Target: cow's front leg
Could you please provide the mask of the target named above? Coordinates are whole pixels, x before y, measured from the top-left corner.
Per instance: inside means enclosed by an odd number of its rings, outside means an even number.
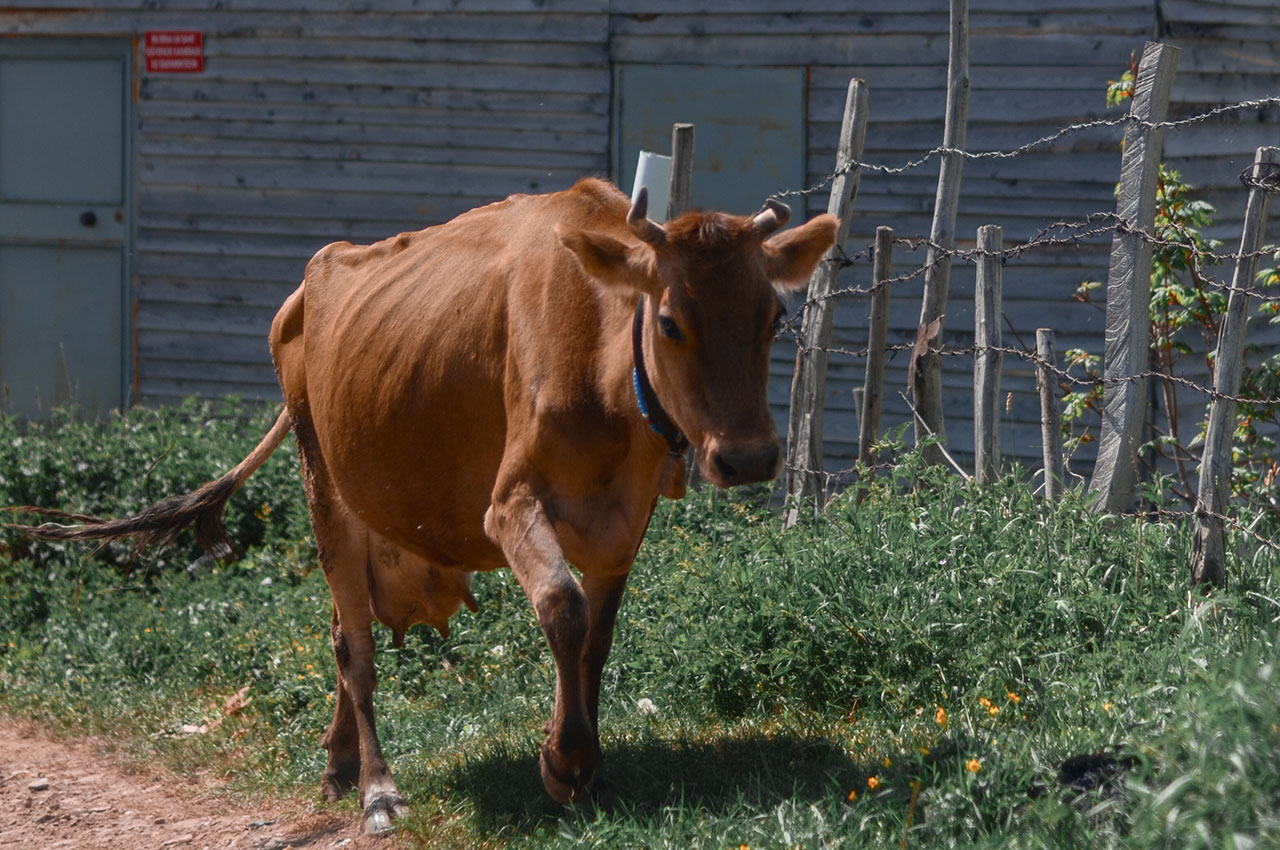
[[[583,573],[582,587],[587,599],[589,612],[587,634],[581,653],[579,670],[586,708],[591,724],[596,749],[599,753],[599,695],[602,671],[611,649],[616,617],[628,576],[626,572],[615,574]],[[611,804],[612,788],[606,777],[602,766],[598,764],[590,790],[596,802],[607,806]]]
[[[540,759],[541,774],[546,791],[560,803],[579,802],[589,799],[600,756],[594,724],[582,675],[584,652],[589,631],[590,608],[586,594],[570,571],[558,539],[541,503],[519,484],[492,505],[485,517],[486,532],[502,549],[510,567],[530,601],[553,654],[557,672],[555,698]]]
[[[598,706],[601,675],[611,649],[616,617],[628,577],[628,573],[604,574],[584,573],[582,586],[588,602],[589,618],[588,630],[581,657],[580,672],[586,705],[598,745]]]

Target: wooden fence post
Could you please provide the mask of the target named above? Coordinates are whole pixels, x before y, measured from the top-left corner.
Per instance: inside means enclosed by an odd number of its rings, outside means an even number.
[[[960,152],[965,143],[970,85],[968,55],[968,0],[950,0],[950,36],[947,95],[943,145],[950,149],[942,155],[926,264],[924,291],[919,326],[920,335],[930,335],[927,350],[920,354],[915,365],[912,390],[918,415],[914,431],[917,444],[931,433],[945,441],[942,401],[941,369],[942,319],[945,315],[951,265],[950,253],[955,241],[955,223],[959,198],[963,158]],[[928,448],[924,456],[930,463],[943,463],[945,458],[940,448]]]
[[[665,220],[670,221],[689,209],[691,202],[691,198],[694,150],[694,124],[677,123],[673,124],[671,145],[672,155],[670,186]]]
[[[884,376],[890,292],[888,282],[892,266],[893,229],[882,226],[876,229],[873,268],[873,284],[869,322],[868,353],[866,361],[863,398],[859,426],[859,450],[858,461],[870,469],[874,468],[875,458],[872,446],[879,434],[884,388]]]
[[[995,225],[983,225],[977,232],[978,259],[975,290],[974,425],[975,477],[980,484],[998,480],[1000,469],[1000,385],[1003,354],[998,350],[1001,344],[1002,257],[1002,229]]]
[[[787,452],[787,496],[794,500],[812,495],[820,508],[823,490],[820,473],[823,463],[823,419],[827,362],[836,305],[832,296],[841,267],[839,263],[848,234],[854,201],[859,183],[868,113],[868,93],[865,81],[854,79],[849,83],[836,160],[837,175],[833,181],[827,210],[840,220],[835,244],[809,282],[799,338],[799,344],[791,394]]]
[[[1211,403],[1200,471],[1195,512],[1196,526],[1191,567],[1193,584],[1209,583],[1220,586],[1225,583],[1225,546],[1223,520],[1231,484],[1232,455],[1231,436],[1234,430],[1236,402],[1230,398],[1238,393],[1243,369],[1243,353],[1249,295],[1246,290],[1253,285],[1258,263],[1257,255],[1265,234],[1269,196],[1266,189],[1255,184],[1249,190],[1240,248],[1225,315],[1221,323],[1214,366],[1213,387],[1216,394]],[[1274,176],[1280,168],[1280,147],[1262,147],[1257,150],[1251,175],[1255,181]]]
[[[1158,171],[1162,152],[1164,129],[1155,125],[1166,120],[1168,101],[1180,50],[1172,46],[1148,42],[1143,52],[1133,89],[1130,117],[1125,129],[1121,175],[1116,211],[1119,224],[1114,236],[1106,292],[1106,321],[1104,363],[1104,391],[1101,435],[1090,492],[1096,494],[1094,509],[1111,513],[1127,511],[1134,505],[1137,479],[1137,455],[1147,402],[1147,380],[1135,377],[1149,369],[1150,325],[1149,310],[1152,245],[1136,230],[1150,234],[1154,225]]]
[[[1040,397],[1045,491],[1046,501],[1053,502],[1060,498],[1064,484],[1064,468],[1062,446],[1061,411],[1058,390],[1054,333],[1049,328],[1041,328],[1036,331],[1037,382]]]

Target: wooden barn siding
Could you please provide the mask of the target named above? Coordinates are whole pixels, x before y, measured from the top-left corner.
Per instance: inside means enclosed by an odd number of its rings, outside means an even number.
[[[366,242],[446,220],[463,211],[519,191],[534,192],[565,188],[581,175],[608,171],[610,85],[607,6],[600,0],[482,0],[468,3],[394,1],[375,4],[329,0],[308,3],[304,14],[293,1],[255,0],[250,11],[220,3],[167,0],[148,4],[108,0],[87,8],[0,10],[0,33],[139,37],[148,29],[196,29],[203,32],[207,71],[198,75],[140,75],[136,113],[138,163],[136,270],[138,379],[143,402],[167,402],[192,394],[279,398],[265,338],[280,302],[295,288],[312,253],[337,239]]]
[[[336,238],[366,242],[438,221],[515,191],[544,191],[609,168],[610,62],[807,66],[809,73],[807,172],[815,184],[831,169],[848,78],[866,78],[872,96],[866,160],[897,167],[940,142],[948,21],[937,0],[898,0],[852,10],[832,0],[797,0],[781,11],[764,0],[719,0],[701,12],[686,0],[391,0],[369,15],[361,0],[318,0],[303,14],[289,0],[253,0],[253,11],[227,10],[208,0],[159,0],[142,12],[137,1],[109,0],[89,9],[0,11],[0,33],[137,36],[146,29],[191,28],[204,31],[208,72],[193,77],[142,75],[139,92],[138,339],[143,399],[164,402],[187,394],[277,397],[264,337],[271,317],[317,247]],[[1008,149],[1073,123],[1108,116],[1102,92],[1132,51],[1156,34],[1156,2],[1119,8],[1103,0],[992,0],[972,4],[969,150]],[[1119,162],[1118,128],[1071,133],[1047,149],[1012,159],[966,161],[957,234],[964,247],[982,223],[1001,224],[1007,245],[1030,238],[1047,223],[1111,209]],[[1280,92],[1273,0],[1160,0],[1163,37],[1184,48],[1174,99],[1175,118],[1223,102]],[[1070,300],[1077,283],[1106,276],[1108,238],[1084,246],[1040,251],[1011,260],[1005,269],[1005,313],[1027,346],[1039,324],[1056,328],[1059,352],[1075,346],[1101,352],[1101,312]],[[1176,130],[1166,139],[1169,158],[1220,207],[1219,236],[1237,240],[1243,197],[1235,178],[1259,144],[1275,143],[1274,109],[1261,124],[1252,112]],[[878,225],[891,225],[901,237],[928,233],[937,172],[937,160],[897,176],[864,172],[848,252],[864,248]],[[830,468],[846,467],[857,446],[851,392],[862,381],[862,359],[838,353],[832,357],[827,446]],[[1038,414],[1030,366],[1007,357],[1005,453],[1038,464]],[[972,443],[970,357],[947,359],[947,420],[951,446],[966,455]],[[972,265],[959,262],[953,272],[946,341],[961,346],[972,343]],[[890,343],[913,339],[922,279],[894,289]],[[839,305],[835,345],[849,349],[865,346],[866,297],[852,295]],[[891,357],[885,428],[905,419],[906,356]],[[784,423],[794,346],[779,344],[769,396]],[[842,285],[868,285],[869,263],[861,262],[842,275]],[[898,245],[896,272],[910,271],[924,256]],[[809,213],[826,207],[821,190],[808,199]],[[1019,338],[1005,327],[1007,346]]]

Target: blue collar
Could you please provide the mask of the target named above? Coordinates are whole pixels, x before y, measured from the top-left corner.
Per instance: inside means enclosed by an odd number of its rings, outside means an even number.
[[[633,388],[641,415],[650,428],[665,440],[671,454],[682,455],[689,445],[689,441],[672,421],[662,405],[648,379],[644,363],[642,342],[644,317],[644,296],[637,300],[632,332],[634,366],[633,371]]]

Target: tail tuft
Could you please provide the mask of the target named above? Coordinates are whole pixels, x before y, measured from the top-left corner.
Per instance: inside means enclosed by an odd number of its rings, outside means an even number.
[[[198,544],[216,558],[228,557],[232,551],[230,539],[221,517],[225,504],[242,482],[234,471],[214,481],[207,483],[192,493],[171,497],[151,505],[132,517],[111,520],[30,506],[8,508],[10,512],[56,517],[76,524],[48,522],[33,526],[16,524],[8,525],[34,537],[55,540],[102,540],[133,539],[135,551],[152,546],[172,543],[184,527],[193,525]]]
[[[282,410],[273,426],[253,451],[233,469],[221,477],[203,485],[192,493],[171,497],[151,505],[132,517],[111,520],[31,506],[5,508],[8,512],[53,517],[76,524],[46,522],[36,526],[8,524],[33,537],[57,540],[100,540],[133,539],[135,553],[146,547],[171,543],[184,528],[193,525],[198,544],[214,558],[225,558],[232,553],[231,541],[221,517],[226,502],[279,445],[293,425],[287,410]]]

